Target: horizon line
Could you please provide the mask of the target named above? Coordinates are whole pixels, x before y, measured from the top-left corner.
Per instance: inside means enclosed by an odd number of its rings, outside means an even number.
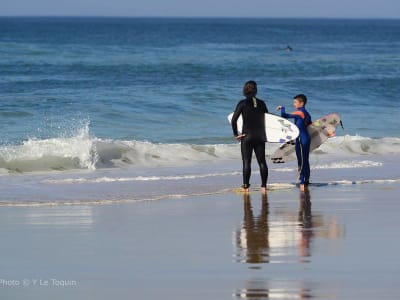
[[[299,16],[285,17],[282,16],[278,17],[265,16],[265,17],[260,16],[255,17],[249,16],[155,16],[126,16],[118,15],[114,16],[102,15],[0,15],[0,18],[100,18],[141,19],[202,19],[295,19],[300,19],[305,20],[309,19],[320,20],[400,20],[400,17],[322,17],[312,16],[304,17]]]

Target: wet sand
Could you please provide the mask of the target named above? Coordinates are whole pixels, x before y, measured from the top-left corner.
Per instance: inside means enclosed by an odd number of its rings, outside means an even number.
[[[256,192],[247,197],[231,192],[222,194],[134,203],[106,205],[68,205],[33,207],[0,207],[0,220],[1,253],[0,262],[0,295],[5,299],[259,299],[400,299],[400,247],[399,234],[400,220],[399,183],[332,186],[312,186],[308,194],[302,194],[294,188],[269,192],[265,200]]]

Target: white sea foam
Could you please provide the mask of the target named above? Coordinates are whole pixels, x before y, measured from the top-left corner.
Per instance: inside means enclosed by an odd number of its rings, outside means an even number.
[[[95,169],[96,162],[98,159],[96,149],[93,144],[93,140],[89,136],[88,125],[77,131],[75,136],[68,138],[55,138],[42,140],[34,139],[30,139],[22,143],[22,145],[0,147],[0,168],[18,172],[42,171],[76,169]]]
[[[77,206],[88,205],[106,205],[126,203],[135,203],[153,201],[157,201],[162,200],[204,196],[221,194],[226,193],[232,191],[229,189],[221,189],[216,191],[210,192],[200,192],[180,194],[166,194],[149,197],[135,198],[106,199],[86,200],[61,200],[39,201],[0,201],[0,206],[23,207],[32,207],[55,206],[72,206],[79,205]]]
[[[400,154],[400,138],[393,137],[377,138],[376,139],[367,137],[358,136],[352,136],[347,135],[343,136],[339,136],[331,138],[317,149],[316,153],[334,154],[355,155],[385,154]]]
[[[86,178],[82,177],[57,179],[48,179],[43,181],[43,183],[56,184],[66,184],[107,183],[122,182],[145,181],[168,181],[191,180],[214,177],[233,176],[241,175],[243,173],[236,171],[231,172],[210,173],[200,174],[187,174],[168,176],[145,176],[123,177],[109,177],[105,176],[94,178]],[[316,164],[311,166],[312,170],[321,169],[342,169],[365,168],[379,167],[383,166],[383,163],[374,161],[364,160],[362,161],[344,161],[325,164]],[[284,168],[280,167],[271,169],[272,172],[293,172],[297,170],[294,168]]]
[[[381,162],[366,160],[359,161],[351,160],[344,160],[346,161],[341,161],[330,163],[311,163],[311,169],[313,170],[334,169],[343,169],[364,168],[379,167],[383,166],[383,163]],[[297,171],[295,170],[297,169],[288,167],[289,168],[282,167],[284,168],[279,168],[275,169],[275,171],[282,172],[290,172]]]
[[[237,144],[204,145],[178,144],[162,144],[138,141],[125,141],[103,140],[96,140],[95,146],[100,159],[96,162],[96,167],[122,167],[127,165],[144,166],[182,166],[198,162],[210,162],[222,159],[226,159],[239,158],[238,153],[239,149]]]
[[[95,138],[89,134],[89,128],[87,124],[73,136],[68,138],[36,139],[30,139],[19,145],[6,146],[0,147],[0,173],[64,170],[82,169],[93,170],[101,168],[126,168],[138,166],[142,167],[155,166],[183,166],[202,163],[210,163],[232,159],[240,159],[240,144],[199,145],[178,143],[170,144],[153,143],[144,141],[126,141]],[[350,160],[356,156],[375,154],[380,155],[393,154],[400,155],[400,138],[385,138],[375,139],[357,136],[342,136],[330,139],[313,153],[320,155],[341,155],[347,157],[342,163],[316,166],[316,168],[342,168],[351,167],[355,168],[377,166],[378,162],[362,161],[354,162]],[[277,148],[278,144],[267,144],[267,155],[269,155]]]
[[[50,179],[43,181],[44,183],[57,184],[70,184],[83,183],[81,184],[88,183],[107,183],[120,182],[143,181],[160,181],[164,180],[168,181],[175,180],[173,181],[184,180],[189,180],[213,177],[231,176],[240,175],[240,172],[227,172],[225,173],[221,173],[199,174],[187,175],[165,176],[147,176],[125,177],[110,177],[88,178],[80,178],[54,179]]]

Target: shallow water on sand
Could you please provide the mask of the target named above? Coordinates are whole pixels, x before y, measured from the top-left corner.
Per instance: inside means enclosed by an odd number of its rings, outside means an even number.
[[[30,286],[0,286],[0,293],[12,298],[29,295],[30,299],[45,299],[55,297],[62,299],[86,299],[91,298],[102,299],[131,297],[133,293],[137,299],[273,299],[396,299],[400,294],[400,265],[397,258],[400,245],[396,238],[399,221],[397,214],[399,207],[397,196],[400,188],[399,184],[369,184],[362,185],[311,187],[309,195],[301,194],[296,190],[270,192],[266,200],[257,193],[252,193],[249,198],[233,193],[176,199],[158,202],[148,202],[103,206],[5,207],[0,210],[0,234],[2,238],[0,264],[3,278],[10,280],[30,280]],[[33,279],[75,280],[76,285],[63,287],[33,286]]]
[[[237,242],[236,253],[240,254],[240,264],[254,271],[248,280],[243,281],[241,287],[235,291],[234,297],[245,299],[301,299],[305,298],[328,299],[395,299],[400,295],[399,284],[400,265],[395,258],[400,247],[398,241],[394,239],[396,232],[398,202],[395,197],[400,188],[398,184],[392,185],[338,188],[322,188],[312,189],[308,195],[300,194],[297,202],[296,199],[267,205],[261,204],[254,215],[250,201],[244,201],[244,217],[241,230],[248,237],[246,245]],[[259,206],[259,196],[251,202]],[[294,203],[299,206],[295,211]]]

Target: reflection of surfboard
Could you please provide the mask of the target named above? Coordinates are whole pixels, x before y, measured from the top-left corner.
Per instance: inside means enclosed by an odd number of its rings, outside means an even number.
[[[296,125],[286,119],[275,115],[269,114],[265,114],[265,130],[266,128],[267,141],[273,143],[283,143],[292,140],[296,139],[299,134],[299,131]],[[238,130],[241,134],[243,123],[242,116],[240,116],[237,122]],[[232,113],[228,115],[228,119],[230,124],[234,113]]]
[[[340,118],[338,114],[332,113],[321,118],[315,121],[307,128],[311,138],[310,152],[317,148],[322,144],[330,137],[334,136],[336,128],[340,123]],[[295,141],[289,141],[282,145],[272,154],[271,159],[272,163],[284,163],[289,161],[296,160]]]

